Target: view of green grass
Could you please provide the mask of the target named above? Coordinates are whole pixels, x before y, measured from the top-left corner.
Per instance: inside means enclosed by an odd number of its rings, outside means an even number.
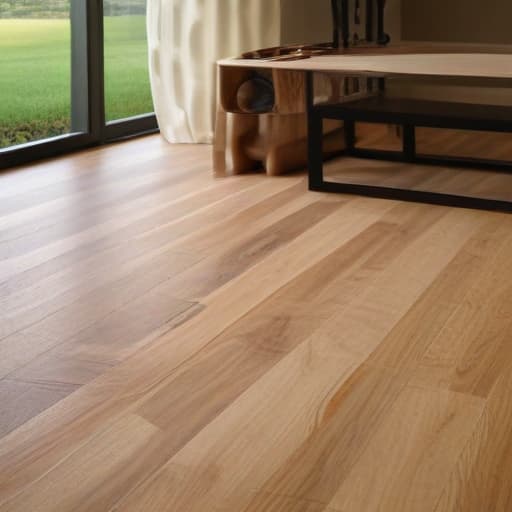
[[[70,23],[68,19],[0,19],[0,148],[68,132],[70,125],[71,52],[70,47]],[[105,87],[107,120],[121,119],[153,110],[148,76],[145,19],[143,15],[105,17]]]
[[[108,121],[128,117],[153,111],[153,106],[149,81],[145,16],[114,16],[105,18],[105,80],[106,116]]]

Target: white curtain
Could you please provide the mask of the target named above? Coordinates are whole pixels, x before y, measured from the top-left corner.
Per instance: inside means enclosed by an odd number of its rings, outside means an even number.
[[[208,143],[212,141],[215,115],[216,80],[215,63],[219,59],[238,55],[246,51],[279,44],[281,37],[281,0],[148,0],[148,33],[150,74],[155,109],[162,135],[170,142],[191,142]]]

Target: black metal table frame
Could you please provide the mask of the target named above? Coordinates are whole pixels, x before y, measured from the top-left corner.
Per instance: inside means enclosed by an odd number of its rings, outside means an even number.
[[[416,124],[413,116],[403,124],[403,148],[401,152],[361,149],[355,147],[355,120],[336,113],[336,105],[314,105],[314,71],[308,71],[306,79],[306,96],[308,119],[308,153],[309,189],[313,191],[352,194],[380,198],[440,205],[464,208],[512,212],[512,201],[460,195],[366,184],[331,182],[325,180],[323,170],[323,119],[334,119],[344,121],[346,147],[344,154],[348,156],[401,162],[420,163],[435,165],[465,167],[512,173],[512,162],[474,159],[458,159],[449,157],[417,155],[415,144],[415,127],[419,127],[423,124]],[[457,128],[465,130],[478,130],[487,129],[491,131],[512,132],[512,120],[510,130],[494,127],[487,122],[480,125],[461,125]],[[425,125],[440,128],[454,128],[453,125],[444,126],[442,121]],[[357,117],[359,122],[375,122],[375,115],[369,118]]]

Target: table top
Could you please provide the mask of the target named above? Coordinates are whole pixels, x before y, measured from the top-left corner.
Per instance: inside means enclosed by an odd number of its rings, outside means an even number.
[[[430,45],[403,45],[387,48],[358,49],[344,53],[315,56],[305,59],[291,60],[226,59],[218,62],[219,66],[260,68],[290,70],[336,72],[351,74],[375,76],[405,75],[424,76],[461,77],[512,79],[512,50],[508,47],[464,45]]]

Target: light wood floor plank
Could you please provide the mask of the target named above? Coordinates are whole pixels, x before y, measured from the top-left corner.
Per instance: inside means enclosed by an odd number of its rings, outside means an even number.
[[[364,361],[388,334],[412,306],[478,227],[479,223],[474,223],[471,216],[464,218],[463,213],[458,212],[460,232],[459,247],[455,246],[455,238],[446,232],[446,226],[453,221],[448,215],[441,218],[422,235],[400,249],[395,246],[395,257],[359,294],[355,293],[347,303],[315,332],[314,336],[328,340],[332,346],[338,346]],[[357,373],[332,403],[324,425],[302,446],[297,451],[287,465],[283,466],[265,485],[264,490],[274,495],[294,496],[307,501],[328,503],[360,456],[362,447],[366,444],[380,418],[397,397],[410,376],[391,371],[376,371],[366,368]],[[421,279],[416,279],[416,267],[407,263],[422,261],[424,272]],[[371,310],[372,322],[366,325],[361,320],[361,312]],[[425,251],[425,247],[436,247],[436,257]],[[252,510],[264,510],[263,505],[252,503]],[[395,293],[396,288],[400,290],[400,294]],[[424,236],[432,241],[427,243]],[[440,236],[445,242],[440,243]]]
[[[291,283],[240,320],[221,335],[217,340],[180,368],[157,392],[142,400],[142,406],[136,412],[166,431],[166,440],[160,454],[167,453],[167,460],[174,454],[238,396],[295,347],[307,338],[333,311],[334,302],[329,308],[324,300],[319,308],[311,309],[306,301],[297,300],[296,287],[305,279],[303,273]],[[340,262],[336,265],[327,265],[331,276],[321,280],[313,279],[319,290],[324,288],[344,270],[345,276],[349,270],[355,271],[352,257],[355,251],[361,258],[362,264],[358,280],[360,287],[370,281],[373,272],[381,271],[377,254],[385,259],[390,257],[388,247],[395,247],[398,243],[389,230],[376,229],[372,227],[365,231],[365,236],[357,237],[335,253]],[[140,456],[141,481],[155,471],[155,458],[150,454]],[[404,227],[411,226],[416,216],[399,215],[398,208],[393,210],[383,218],[402,222]],[[339,283],[341,289],[351,296],[351,288]],[[312,277],[318,276],[317,268],[305,272]],[[117,482],[122,491],[127,485],[119,478]],[[310,285],[312,296],[319,296],[318,292]],[[370,259],[373,265],[367,269],[364,264]],[[330,263],[335,261],[334,256],[327,258]],[[403,244],[407,243],[408,237],[404,237]]]
[[[478,512],[483,511],[504,512],[512,509],[511,481],[512,477],[512,406],[510,397],[512,396],[512,376],[508,366],[502,374],[491,393],[482,418],[458,461],[457,465],[448,479],[443,493],[435,512]],[[508,365],[510,365],[510,347],[508,347]]]
[[[266,481],[247,505],[247,512],[264,512],[273,503],[280,504],[280,496],[288,496],[303,502],[323,503],[327,506],[354,465],[360,458],[363,451],[369,440],[388,411],[393,405],[407,381],[393,372],[361,365],[335,394],[325,408],[324,416],[318,427],[300,447]]]
[[[288,496],[274,495],[270,493],[261,492],[255,494],[251,500],[251,504],[242,512],[251,512],[259,510],[263,510],[266,512],[344,512],[330,507],[325,504],[317,502],[302,500]]]
[[[309,192],[304,173],[271,179],[257,173],[222,179],[212,178],[210,146],[169,146],[156,136],[45,161],[0,176],[0,511],[97,512],[117,511],[224,512],[510,512],[512,486],[510,372],[512,237],[508,215]],[[346,175],[413,186],[462,187],[468,192],[507,193],[507,180],[478,171],[449,170],[349,159],[327,165],[328,174],[342,165]],[[454,152],[465,148],[468,138],[446,140]],[[432,148],[445,142],[439,132],[430,138]],[[473,149],[484,150],[484,138]]]
[[[428,390],[408,386],[400,394],[397,400],[378,428],[362,455],[330,503],[331,507],[343,510],[362,510],[369,512],[380,510],[393,510],[397,512],[430,512],[436,506],[443,486],[479,419],[484,406],[483,400],[442,390]]]
[[[202,351],[188,363],[180,368],[156,393],[151,395],[137,412],[166,430],[165,452],[169,458],[249,386],[310,334],[339,306],[334,303],[328,308],[324,298],[319,308],[308,311],[308,302],[297,298],[296,289],[304,280],[302,273],[290,284],[223,333],[214,345]],[[320,290],[340,276],[345,265],[346,284],[338,281],[339,288],[351,297],[352,290],[348,285],[347,271],[359,268],[360,274],[357,280],[360,286],[370,281],[373,273],[381,271],[391,252],[389,248],[404,246],[418,233],[412,228],[418,219],[418,212],[410,217],[401,213],[402,207],[396,207],[382,219],[400,223],[404,230],[410,231],[409,236],[403,236],[399,245],[390,228],[386,233],[378,223],[364,232],[365,236],[358,237],[336,252],[329,260],[340,260],[337,265],[327,265],[330,275],[319,281],[317,267],[304,273],[310,275]],[[154,470],[155,462],[154,457],[144,457],[146,476]],[[354,250],[362,260],[362,267],[354,267]],[[310,286],[311,296],[319,296],[318,292]],[[433,219],[421,212],[427,223]],[[336,299],[339,303],[341,299],[339,290]],[[233,368],[230,372],[224,372],[227,367]],[[371,266],[365,266],[366,261],[371,261]],[[124,482],[118,481],[121,488]]]
[[[474,283],[444,327],[432,343],[419,362],[414,379],[417,383],[485,397],[490,391],[499,373],[497,365],[504,359],[500,355],[501,346],[508,342],[512,328],[512,267],[510,256],[512,245],[509,223],[504,223],[496,233],[498,240],[486,254],[485,270]]]
[[[2,409],[2,413],[0,416],[0,436],[4,436],[39,413],[47,409],[55,403],[67,396],[78,388],[76,384],[62,383],[40,383],[26,382],[7,379],[2,379],[0,382],[0,402]]]
[[[332,347],[319,338],[314,338],[303,343],[275,366],[191,441],[145,484],[118,506],[118,510],[181,510],[198,511],[207,509],[209,503],[215,502],[222,509],[242,510],[250,489],[261,485],[266,474],[278,468],[308,436],[324,413],[324,409],[335,392],[357,367],[358,361],[341,350]],[[176,466],[184,469],[187,476],[187,484],[176,487],[176,482],[169,478]],[[296,415],[297,407],[301,409],[301,415]]]
[[[154,200],[144,198],[138,205],[133,201],[129,203],[130,212],[117,211],[112,214],[100,217],[96,225],[81,230],[80,226],[70,232],[65,232],[42,245],[20,250],[21,254],[13,254],[8,242],[5,242],[2,251],[5,256],[0,260],[0,281],[6,280],[9,276],[26,271],[46,261],[57,257],[75,248],[92,243],[109,235],[113,232],[129,225],[147,215],[150,204],[154,204]],[[80,208],[71,211],[74,220],[78,223],[82,215]],[[172,187],[174,198],[185,195],[174,187]],[[188,193],[195,189],[193,185]],[[26,241],[22,239],[22,244]]]
[[[333,324],[335,328],[331,331],[331,322],[329,319],[326,323],[329,333],[338,332],[348,333],[347,338],[352,341],[350,338],[354,336],[358,333],[362,333],[365,337],[363,326],[359,324],[358,320],[345,311],[340,316],[346,319],[346,325]],[[358,351],[353,349],[356,344],[364,346],[364,342],[362,339],[352,345],[347,349],[344,345],[343,339],[338,341],[331,335],[324,335],[325,330],[322,327],[312,335],[312,339],[316,340],[320,343],[326,343],[334,349],[345,351],[350,354]],[[384,302],[389,302],[390,292],[394,289],[385,286],[387,275],[396,275],[396,271],[394,266],[390,264],[389,274],[386,274],[373,285],[369,287],[369,295],[374,294],[375,289],[379,289],[383,295],[383,300],[379,296],[376,300],[380,307],[384,307]],[[414,261],[417,256],[415,245],[421,245],[423,251],[425,246],[431,245],[439,248],[440,243],[434,244],[427,243],[423,240],[419,239],[417,242],[412,244],[412,248],[405,252],[403,256],[396,261],[395,265],[404,271],[404,263],[407,261]],[[425,236],[431,236],[433,240],[437,240],[441,234],[447,239],[445,225],[448,222],[453,223],[453,219],[445,219],[438,222]],[[466,228],[463,223],[460,230],[461,236],[459,244],[463,244],[478,224],[467,221],[471,218],[471,214],[468,218],[466,215]],[[458,250],[453,235],[445,245],[447,250],[443,253],[439,251],[443,256],[445,264],[452,258],[453,252]],[[391,319],[391,327],[393,324],[393,312],[396,316],[395,321],[401,317],[404,312],[399,309],[396,304],[391,303],[391,310],[385,308],[382,314]],[[431,254],[426,253],[424,256],[429,262],[434,273],[443,267],[443,260],[436,261]],[[360,362],[364,361],[368,354],[365,350],[360,350],[358,355]],[[364,296],[358,304],[354,311],[361,309],[363,301],[368,303],[368,296]],[[404,282],[410,282],[414,276],[404,272],[403,275]],[[422,286],[429,284],[431,279],[426,272]],[[417,295],[413,294],[408,298],[409,306],[415,301]],[[378,338],[373,334],[377,331],[372,331],[370,335],[372,339],[377,338],[372,343],[378,343]],[[144,488],[143,495],[152,494],[150,490]],[[412,281],[414,285],[421,286],[421,280],[416,282]],[[404,284],[397,283],[401,290],[404,288]],[[159,401],[165,401],[163,395]],[[239,506],[238,503],[232,506],[235,508]],[[154,486],[159,487],[158,482]],[[381,331],[385,332],[383,326]],[[137,506],[143,506],[141,503]],[[205,430],[208,432],[209,427]],[[460,218],[462,220],[462,214]]]
[[[369,364],[401,371],[408,370],[417,374],[419,365],[424,355],[456,310],[464,301],[476,282],[481,282],[482,277],[488,274],[488,260],[506,244],[506,236],[503,216],[482,216],[483,224],[442,271],[433,283],[383,342],[377,347],[368,360]]]
[[[35,247],[38,237],[40,241],[55,239],[54,232],[72,232],[73,226],[92,224],[103,218],[107,218],[109,213],[133,211],[136,205],[145,205],[148,209],[151,204],[147,199],[162,199],[161,207],[165,205],[164,199],[169,199],[179,193],[186,195],[198,190],[212,186],[212,182],[207,180],[200,173],[201,165],[191,168],[191,175],[183,172],[169,173],[167,168],[162,165],[156,171],[152,170],[147,173],[134,173],[134,177],[126,176],[126,171],[114,180],[95,179],[90,187],[82,189],[79,183],[66,184],[57,195],[52,188],[44,193],[51,200],[45,201],[38,197],[16,197],[12,199],[12,205],[4,204],[4,211],[0,216],[0,241],[6,246],[16,250],[15,242],[19,242],[18,252],[22,253],[23,247],[22,242],[26,239]],[[63,223],[62,219],[67,217],[74,222]],[[81,212],[82,219],[70,214]],[[108,169],[99,174],[109,176]]]
[[[1,333],[7,336],[0,340],[0,353],[4,362],[2,363],[3,371],[11,371],[36,357],[49,348],[47,344],[54,346],[65,341],[117,311],[151,290],[176,273],[183,270],[195,261],[191,255],[168,252],[157,258],[153,258],[143,266],[143,272],[129,272],[119,276],[117,280],[98,287],[76,300],[64,304],[53,313],[52,309],[40,311],[36,308],[33,315],[29,312],[2,320]],[[27,335],[32,338],[40,335],[46,343],[33,346],[31,352],[19,346],[17,341],[20,336]],[[182,308],[178,305],[179,313]]]
[[[13,259],[34,251],[61,239],[66,239],[76,234],[105,224],[120,228],[144,219],[147,223],[153,220],[153,227],[157,227],[170,218],[176,218],[235,193],[239,193],[242,188],[240,182],[207,182],[189,181],[184,177],[182,183],[175,179],[154,185],[154,190],[137,191],[137,196],[130,195],[122,199],[115,197],[110,199],[105,208],[95,203],[97,196],[102,197],[106,192],[102,189],[94,191],[88,196],[69,199],[71,204],[53,216],[45,212],[35,212],[34,218],[28,217],[24,220],[18,212],[12,215],[16,220],[21,221],[21,225],[16,225],[8,229],[2,229],[0,233],[0,247],[3,259]],[[257,184],[258,180],[246,180],[246,187]],[[114,183],[113,188],[118,192],[119,186]],[[113,219],[117,220],[117,225],[108,222]],[[151,183],[151,176],[146,179]]]
[[[56,433],[55,428],[61,429],[63,425],[56,425],[52,418],[54,411],[30,424],[17,442],[10,436],[0,443],[0,467],[3,461],[9,465],[11,478],[0,484],[0,498],[4,492],[10,493],[19,479],[29,479],[40,463],[53,465],[85,438],[102,418],[108,418],[124,407],[126,394],[131,396],[138,391],[148,390],[173,372],[181,363],[203,347],[235,321],[298,275],[377,220],[395,204],[391,202],[362,199],[348,203],[288,245],[254,267],[245,275],[224,286],[207,298],[205,311],[174,331],[170,336],[164,336],[150,347],[149,351],[141,351],[137,360],[131,360],[115,369],[119,374],[97,382],[97,389],[91,389],[91,397],[84,400],[77,410],[75,403],[62,405],[70,416],[65,424],[73,423],[75,428],[66,427],[70,435],[67,443],[61,430],[58,448],[54,445],[51,455],[44,449],[42,459],[40,449],[48,445],[44,440],[47,434],[51,439]],[[33,465],[27,463],[26,456],[31,453],[35,456]],[[38,438],[39,442],[31,438],[30,432]],[[83,421],[88,424],[88,428],[83,428]],[[25,446],[20,451],[19,441]],[[91,414],[94,421],[89,424]],[[213,295],[219,299],[214,302]]]
[[[185,300],[200,301],[220,287],[246,271],[274,251],[288,244],[307,229],[311,229],[327,215],[339,208],[339,204],[334,202],[320,201],[309,204],[302,202],[306,206],[268,226],[252,236],[251,230],[245,230],[235,238],[225,241],[220,252],[202,260],[172,280],[171,285],[174,289],[175,295]]]
[[[94,148],[76,154],[71,158],[65,156],[43,161],[20,169],[4,170],[0,175],[0,197],[5,198],[13,196],[24,195],[31,191],[65,182],[72,183],[83,176],[96,175],[102,171],[109,171],[115,175],[126,173],[126,165],[133,164],[133,170],[140,172],[136,165],[138,161],[158,161],[163,164],[168,162],[169,155],[165,142],[158,137],[144,137],[139,139],[106,147]],[[184,145],[178,145],[173,148],[173,156],[190,155],[190,146]],[[209,152],[207,147],[200,147],[195,150],[196,155],[207,160]],[[112,158],[116,159],[117,165],[112,165]],[[137,162],[133,160],[135,155],[137,156]]]
[[[252,205],[263,203],[297,183],[304,182],[301,180],[285,181],[274,184],[266,182],[251,183],[247,186],[239,186],[237,192],[210,204],[202,196],[198,210],[189,212],[182,216],[165,212],[166,202],[163,216],[155,220],[152,215],[147,216],[143,211],[143,215],[125,226],[119,225],[115,231],[103,237],[76,248],[71,248],[58,257],[53,258],[19,274],[10,275],[6,281],[0,285],[0,291],[5,302],[10,303],[25,290],[30,293],[44,286],[53,294],[63,290],[61,282],[68,283],[70,273],[75,281],[79,278],[74,268],[79,264],[89,269],[110,268],[114,264],[139,257],[149,251],[154,250],[197,231],[202,232],[222,221],[228,220],[242,211],[250,211]],[[178,202],[189,202],[188,198],[171,199],[171,209],[176,208]],[[197,202],[197,196],[189,199]],[[299,193],[303,196],[303,185]],[[59,285],[55,285],[55,280],[59,280]]]
[[[96,498],[89,490],[113,480],[121,473],[133,471],[132,460],[137,458],[138,453],[151,447],[151,442],[160,435],[158,429],[149,423],[138,417],[133,416],[123,417],[121,422],[116,423],[93,439],[91,443],[86,443],[52,472],[40,479],[26,491],[8,501],[0,506],[1,512],[18,510],[20,507],[26,510],[52,511],[59,510],[73,510],[76,502],[83,510],[91,510],[88,505],[88,500]],[[57,477],[49,484],[52,473]],[[105,510],[105,506],[100,506],[99,510]]]

